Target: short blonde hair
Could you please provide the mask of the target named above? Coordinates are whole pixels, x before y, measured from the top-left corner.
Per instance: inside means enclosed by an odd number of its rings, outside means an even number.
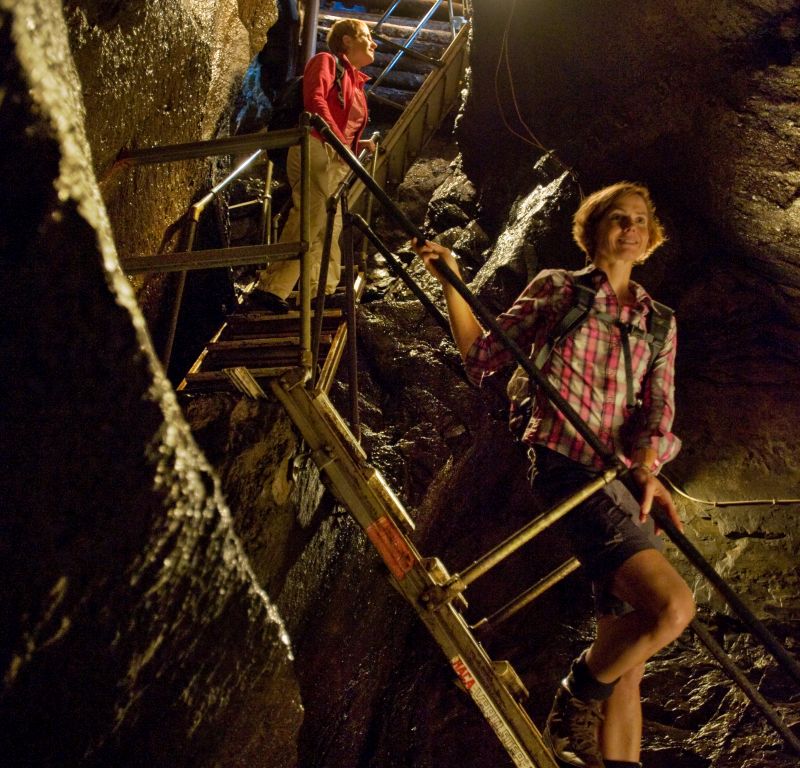
[[[597,244],[596,239],[598,225],[603,217],[621,197],[631,194],[639,195],[644,201],[648,211],[648,248],[644,255],[636,263],[641,265],[667,238],[663,227],[655,213],[655,208],[648,189],[642,185],[624,181],[603,188],[593,193],[584,199],[573,218],[573,238],[589,260],[593,260]]]
[[[343,38],[346,34],[352,37],[357,37],[359,33],[366,30],[369,34],[369,26],[363,21],[358,19],[348,18],[344,18],[336,21],[331,27],[327,35],[326,40],[330,52],[337,56],[345,53],[345,47],[343,42]]]

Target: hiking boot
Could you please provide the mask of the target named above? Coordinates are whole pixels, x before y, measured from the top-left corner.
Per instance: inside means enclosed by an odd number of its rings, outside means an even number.
[[[598,700],[583,701],[574,697],[566,686],[562,683],[559,687],[548,718],[543,736],[546,745],[553,753],[556,758],[567,765],[583,768],[605,768],[598,741],[600,724],[603,718],[601,710],[602,702]]]
[[[337,292],[325,295],[325,309],[345,309],[347,305],[347,297],[345,292]]]
[[[291,310],[287,301],[272,293],[256,288],[244,297],[243,308],[248,311],[261,311],[276,314],[286,314]]]

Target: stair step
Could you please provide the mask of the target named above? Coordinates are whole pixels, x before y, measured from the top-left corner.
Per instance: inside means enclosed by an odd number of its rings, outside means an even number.
[[[224,335],[225,339],[252,337],[263,337],[298,336],[300,313],[296,311],[283,315],[275,315],[264,312],[237,313],[226,317],[227,327]],[[332,331],[344,321],[344,312],[339,309],[324,310],[323,317],[323,331]]]
[[[330,10],[320,14],[318,31],[324,31],[325,36],[332,23],[341,18],[354,18],[365,22],[372,29],[380,19],[379,15],[353,11],[340,11]],[[387,36],[394,36],[405,39],[415,30],[419,23],[419,19],[397,17],[393,15],[381,25],[381,33]],[[452,38],[449,22],[430,20],[421,31],[417,39],[433,42],[446,46]]]

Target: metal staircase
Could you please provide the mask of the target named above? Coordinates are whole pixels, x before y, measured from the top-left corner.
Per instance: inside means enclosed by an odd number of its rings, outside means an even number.
[[[233,386],[227,369],[248,365],[259,381],[281,373],[298,361],[301,351],[298,311],[276,321],[267,315],[246,313],[236,310],[208,343],[177,388],[183,392],[229,389]],[[460,26],[431,71],[379,144],[379,151],[372,164],[371,175],[383,190],[400,182],[415,159],[459,101],[468,51],[469,23]],[[341,360],[347,341],[346,316],[341,310],[325,310],[325,331],[320,339],[321,376],[329,385]],[[356,178],[347,195],[348,207],[352,212],[361,214],[369,221],[371,200],[363,180]],[[153,266],[152,256],[129,261],[125,265],[130,270]],[[359,277],[355,289],[358,298],[363,287],[363,277]],[[322,22],[336,18],[331,15],[322,17]],[[255,247],[239,245],[239,249]]]
[[[508,661],[493,661],[474,636],[461,611],[467,604],[461,594],[447,594],[442,600],[443,588],[452,580],[444,565],[436,558],[423,558],[407,535],[414,527],[413,520],[378,471],[370,465],[358,442],[322,390],[309,390],[302,375],[295,371],[270,381],[271,389],[300,431],[316,464],[330,489],[360,525],[386,565],[393,585],[415,610],[446,657],[462,685],[479,709],[518,768],[556,768],[557,764],[544,746],[540,733],[521,704],[528,692]],[[265,393],[247,369],[239,369],[237,375],[241,390],[255,397],[266,397]]]
[[[463,571],[452,575],[438,558],[420,555],[412,541],[413,520],[359,445],[357,408],[348,426],[326,396],[345,351],[349,359],[351,403],[356,400],[354,304],[363,289],[363,278],[353,270],[352,247],[342,249],[350,265],[346,272],[347,313],[337,309],[312,312],[309,269],[305,256],[308,238],[306,199],[302,242],[254,245],[208,251],[192,251],[126,259],[122,266],[127,272],[174,271],[259,263],[295,257],[302,261],[298,311],[283,315],[236,311],[230,315],[189,371],[180,389],[184,391],[232,389],[260,399],[270,392],[280,401],[301,433],[326,484],[362,528],[387,567],[391,581],[427,627],[460,681],[518,768],[557,768],[557,763],[545,747],[541,734],[522,706],[528,692],[508,661],[491,659],[472,632],[488,623],[499,623],[578,567],[574,560],[564,564],[511,603],[471,627],[463,617],[467,587],[595,491],[625,473],[583,423],[517,346],[506,340],[514,356],[606,462],[607,471],[578,494],[533,521]],[[350,166],[357,180],[344,200],[347,226],[359,228],[392,263],[388,253],[363,216],[348,211],[371,194],[411,237],[425,237],[386,196],[385,187],[401,179],[408,165],[457,99],[466,58],[467,26],[460,30],[435,69],[385,139],[372,177],[318,117],[311,121]],[[126,165],[183,160],[214,155],[268,150],[298,143],[307,159],[310,128],[307,122],[297,129],[130,152],[122,158]],[[800,666],[754,618],[667,518],[656,519],[677,546],[717,588],[796,680],[800,680]],[[453,274],[439,268],[471,306],[485,327],[500,332],[494,318]],[[767,717],[787,742],[800,754],[800,742],[777,715]],[[447,321],[417,286],[411,287],[437,322],[447,329]],[[398,264],[398,277],[410,280]]]

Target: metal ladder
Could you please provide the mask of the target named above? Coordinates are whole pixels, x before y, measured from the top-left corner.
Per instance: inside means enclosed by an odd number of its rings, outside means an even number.
[[[518,768],[558,768],[544,744],[541,735],[521,704],[529,693],[509,662],[490,659],[460,611],[467,605],[459,590],[449,588],[453,579],[439,558],[422,556],[406,534],[414,529],[414,521],[376,468],[370,465],[359,443],[323,391],[309,389],[303,371],[297,369],[270,383],[271,389],[301,433],[326,484],[363,529],[388,569],[392,584],[416,611],[453,668],[463,689],[467,691]],[[267,397],[247,368],[238,368],[231,372],[241,391],[252,397]]]

